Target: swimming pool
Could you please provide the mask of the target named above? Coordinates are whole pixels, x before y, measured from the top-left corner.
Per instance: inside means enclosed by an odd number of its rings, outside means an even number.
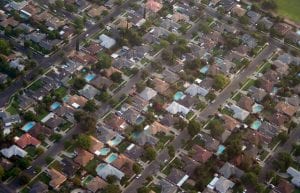
[[[85,177],[82,182],[82,183],[85,187],[94,177],[90,175],[89,175]]]
[[[257,120],[253,122],[250,127],[255,130],[258,130],[262,123],[260,122],[262,121]]]
[[[118,158],[118,154],[114,153],[111,153],[110,155],[106,157],[104,161],[108,163],[112,163],[113,162]]]
[[[33,121],[31,122],[29,122],[24,125],[21,129],[22,130],[26,132],[27,132],[34,127],[36,123]]]
[[[67,102],[69,100],[69,96],[64,96],[66,97],[63,97],[62,101],[63,99],[63,102]]]
[[[109,146],[113,146],[114,147],[120,144],[124,138],[125,137],[120,136],[122,135],[117,135],[115,138],[109,141],[108,142]]]
[[[140,124],[144,121],[144,117],[142,116],[138,116],[135,122],[138,126]]]
[[[255,103],[252,107],[252,112],[254,113],[258,113],[262,111],[263,110],[263,106],[259,104]]]
[[[217,156],[222,154],[226,148],[224,145],[220,145],[219,144],[218,149],[216,153]]]
[[[298,29],[296,33],[299,35],[300,35],[300,28],[299,31]]]
[[[87,81],[85,82],[89,82],[92,81],[95,77],[97,75],[93,74],[90,73],[86,75],[84,79]]]
[[[273,87],[272,92],[271,94],[275,94],[274,95],[278,92],[278,88],[277,87]]]
[[[183,99],[185,96],[183,92],[179,91],[177,92],[176,92],[173,98],[176,102],[177,101]]]
[[[209,66],[207,65],[203,67],[200,69],[200,71],[202,74],[206,74],[208,72],[209,68]]]
[[[61,107],[61,104],[58,102],[54,102],[52,105],[51,103],[50,110],[53,111]]]
[[[105,156],[110,152],[110,148],[102,148],[102,149],[96,152],[96,154],[101,156]]]
[[[139,137],[141,134],[141,132],[138,132],[136,131],[132,133],[132,137],[134,140],[139,138]]]

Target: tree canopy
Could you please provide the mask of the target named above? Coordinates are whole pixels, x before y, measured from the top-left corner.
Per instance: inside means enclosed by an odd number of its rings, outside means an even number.
[[[188,133],[189,131],[190,136],[194,136],[200,132],[201,128],[201,123],[200,123],[197,121],[193,119],[193,120],[190,121],[187,127],[188,129]]]
[[[77,142],[78,146],[82,147],[80,148],[89,149],[91,146],[91,139],[88,135],[84,134],[80,134],[78,137]]]

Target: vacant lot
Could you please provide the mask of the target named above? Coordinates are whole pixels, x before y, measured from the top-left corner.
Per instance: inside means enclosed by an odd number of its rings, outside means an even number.
[[[294,22],[300,23],[300,14],[299,10],[300,6],[300,0],[275,0],[277,3],[278,7],[277,11],[279,15],[284,16],[290,19],[296,21]]]

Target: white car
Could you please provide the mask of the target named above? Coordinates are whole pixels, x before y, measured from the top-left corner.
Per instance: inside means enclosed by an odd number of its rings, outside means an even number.
[[[138,174],[136,177],[136,179],[140,178],[141,176],[141,174]]]

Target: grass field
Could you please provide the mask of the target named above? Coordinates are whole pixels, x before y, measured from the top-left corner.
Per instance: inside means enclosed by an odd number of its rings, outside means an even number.
[[[299,10],[300,6],[300,0],[274,0],[276,1],[278,6],[277,11],[281,16],[284,16],[290,19],[296,21],[294,22],[300,23],[300,14]]]

